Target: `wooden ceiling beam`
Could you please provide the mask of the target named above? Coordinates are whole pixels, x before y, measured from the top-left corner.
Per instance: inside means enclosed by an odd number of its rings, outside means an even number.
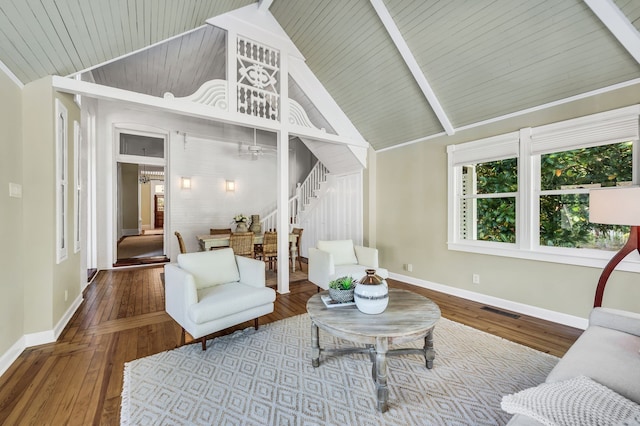
[[[633,57],[640,65],[640,34],[633,25],[612,0],[584,0],[594,13],[602,22],[623,46]]]
[[[447,134],[451,135],[455,134],[455,130],[422,70],[415,58],[385,5],[383,0],[370,0],[372,5],[409,69]]]
[[[258,11],[263,12],[264,12],[268,11],[271,6],[273,2],[273,0],[259,0],[258,5]]]

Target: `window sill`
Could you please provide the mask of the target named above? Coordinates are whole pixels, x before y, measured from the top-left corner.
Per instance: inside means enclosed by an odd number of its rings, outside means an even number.
[[[522,259],[571,265],[590,267],[601,269],[604,268],[611,258],[615,255],[616,251],[605,251],[586,249],[571,249],[546,247],[535,250],[528,250],[514,247],[506,244],[488,243],[462,244],[460,243],[448,243],[448,250]],[[635,250],[616,266],[616,270],[631,272],[640,272],[640,255]]]

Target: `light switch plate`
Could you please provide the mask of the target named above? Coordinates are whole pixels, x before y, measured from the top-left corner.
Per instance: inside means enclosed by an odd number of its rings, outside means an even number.
[[[9,183],[9,196],[11,197],[18,198],[22,198],[22,185],[14,183]]]

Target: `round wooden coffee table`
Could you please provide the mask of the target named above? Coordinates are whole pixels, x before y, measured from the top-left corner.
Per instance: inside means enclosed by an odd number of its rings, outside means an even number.
[[[435,355],[433,347],[433,331],[436,323],[441,316],[440,308],[428,298],[406,290],[389,289],[389,303],[387,308],[382,314],[370,315],[362,313],[354,306],[327,308],[319,296],[329,293],[324,291],[312,296],[307,303],[307,311],[312,321],[312,365],[317,368],[320,364],[320,354],[337,355],[352,353],[369,353],[372,363],[372,375],[377,391],[377,409],[382,412],[387,410],[388,393],[386,357],[391,355],[414,354],[424,354],[427,369],[432,368]],[[365,345],[365,347],[347,348],[319,348],[319,328],[334,336]],[[424,347],[420,349],[414,348],[389,349],[390,346],[406,343],[424,337]]]

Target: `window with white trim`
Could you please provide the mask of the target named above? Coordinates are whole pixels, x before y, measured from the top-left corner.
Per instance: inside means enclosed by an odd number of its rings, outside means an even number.
[[[68,149],[67,110],[59,99],[55,99],[55,106],[56,156],[56,218],[56,259],[58,264],[67,259],[68,255],[67,224],[68,194],[67,188],[68,182],[68,161],[67,157]]]
[[[483,140],[473,144],[453,145],[448,148],[450,167],[456,171],[452,185],[454,189],[453,195],[456,215],[453,215],[456,239],[472,245],[476,241],[514,244],[516,240],[516,212],[518,188],[518,133],[512,133]]]
[[[611,257],[610,250],[618,250],[628,238],[629,227],[594,224],[588,221],[588,196],[590,188],[638,184],[638,150],[640,105],[616,110],[485,139],[447,147],[449,182],[449,249],[577,264],[590,264],[583,258],[600,259]]]
[[[81,131],[80,124],[74,120],[74,147],[73,145],[74,153],[74,193],[74,252],[76,253],[80,251],[80,241],[81,211],[80,203],[81,199],[81,175],[80,177],[81,168],[80,159]]]

